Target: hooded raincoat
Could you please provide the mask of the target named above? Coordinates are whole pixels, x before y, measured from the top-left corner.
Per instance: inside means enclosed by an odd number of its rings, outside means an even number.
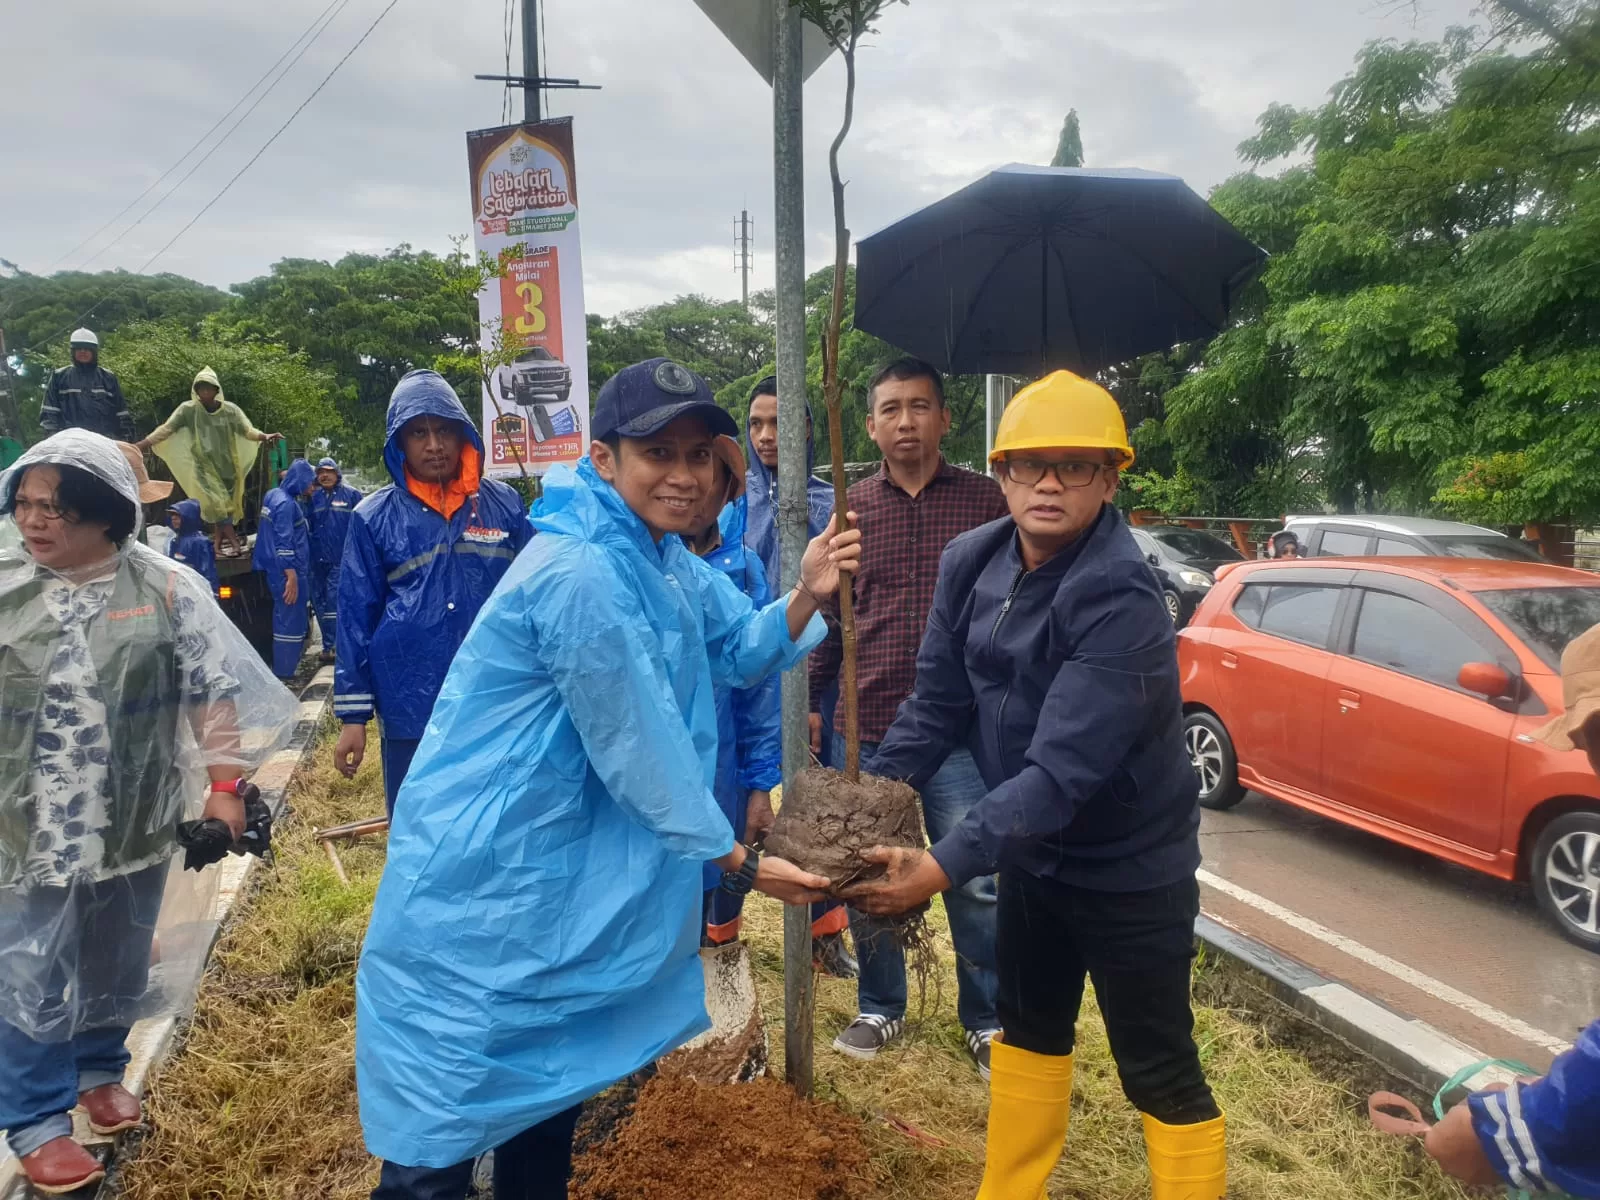
[[[777,470],[764,466],[746,430],[748,519],[744,541],[756,552],[765,568],[769,591],[776,595],[780,588],[780,544],[776,522],[779,499]],[[834,508],[834,488],[816,476],[807,474],[808,540],[815,538],[826,529]],[[807,471],[811,472],[815,456],[814,437],[807,433]],[[808,430],[812,429],[811,412],[807,405]]]
[[[172,509],[177,519],[174,529],[175,535],[168,547],[168,556],[196,571],[209,582],[214,596],[220,585],[212,541],[203,531],[198,500],[186,499],[175,504]]]
[[[32,1042],[66,1042],[87,1030],[126,1027],[161,999],[146,995],[151,941],[159,910],[176,908],[180,894],[203,878],[190,873],[165,882],[178,822],[200,814],[210,768],[221,766],[248,775],[288,739],[298,715],[297,701],[269,674],[240,632],[223,616],[202,578],[141,543],[136,530],[101,566],[63,576],[37,564],[25,548],[0,553],[0,829],[0,1122],[15,1132],[30,1115],[13,1110],[21,1093],[3,1073],[19,1034]],[[95,434],[70,429],[37,444],[0,478],[0,507],[8,508],[25,471],[36,464],[69,464],[105,480],[141,514],[134,474],[114,442]],[[164,940],[162,971],[175,974],[182,939]],[[76,1103],[76,1071],[68,1064],[69,1093],[62,1113]]]
[[[262,435],[240,408],[225,399],[217,374],[208,366],[197,373],[191,387],[191,398],[177,407],[165,423],[152,432],[146,440],[171,471],[187,495],[200,501],[203,518],[209,522],[235,523],[244,516],[244,490],[250,469],[254,465]],[[195,389],[201,382],[217,386],[219,406],[213,413],[202,404]]]
[[[130,442],[135,440],[135,426],[116,375],[99,365],[97,348],[90,364],[72,363],[52,373],[39,413],[39,427],[47,433],[74,428],[95,432],[112,439]]]
[[[547,474],[537,536],[502,581],[457,655],[401,795],[357,982],[357,1077],[366,1143],[372,1152],[398,1164],[437,1167],[462,1162],[594,1094],[709,1027],[698,955],[703,862],[731,852],[734,835],[712,792],[717,765],[716,687],[746,687],[799,661],[825,634],[819,616],[792,642],[782,601],[758,612],[726,575],[695,558],[675,535],[654,544],[643,524],[586,460]]]
[[[780,680],[773,674],[749,688],[717,688],[718,757],[714,794],[738,841],[744,841],[749,793],[753,790],[771,791],[781,783]],[[772,600],[761,561],[742,543],[747,520],[748,498],[743,496],[725,507],[719,521],[722,543],[703,557],[707,563],[723,573],[760,610]],[[721,944],[736,937],[744,897],[720,889],[722,871],[709,861],[704,867],[702,887],[710,893],[707,918],[710,936]]]
[[[1574,1047],[1557,1058],[1546,1076],[1530,1083],[1517,1082],[1503,1092],[1477,1092],[1468,1097],[1474,1131],[1491,1166],[1514,1189],[1541,1194],[1560,1192],[1575,1197],[1600,1197],[1600,1145],[1595,1136],[1600,1127],[1600,1021],[1593,1022],[1581,1033]]]
[[[339,573],[348,529],[356,507],[362,501],[362,493],[344,483],[342,473],[333,489],[315,488],[309,503],[311,543],[311,602],[319,622],[324,652],[334,651],[336,638]]]
[[[305,459],[295,459],[289,466],[280,485],[266,492],[261,509],[252,561],[255,568],[265,573],[273,601],[273,669],[278,678],[291,679],[298,669],[309,627],[308,600],[310,557],[310,536],[304,508],[299,498],[314,481],[314,471]],[[285,601],[288,570],[296,572],[297,595],[293,603]]]
[[[434,371],[413,371],[396,386],[388,411],[384,461],[394,482],[360,502],[351,520],[340,570],[334,712],[344,724],[367,722],[376,710],[385,739],[420,740],[449,666],[485,600],[532,534],[520,496],[507,484],[480,476],[484,444],[452,388]],[[467,493],[458,505],[440,489],[416,482],[407,472],[398,433],[408,420],[427,415],[454,421],[463,426],[462,469],[457,485]]]

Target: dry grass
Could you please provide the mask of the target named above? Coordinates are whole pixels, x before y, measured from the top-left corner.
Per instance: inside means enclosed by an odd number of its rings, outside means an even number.
[[[376,734],[367,761],[354,780],[346,781],[332,769],[327,743],[291,794],[292,817],[276,831],[277,868],[257,872],[252,896],[236,911],[208,972],[187,1040],[158,1076],[148,1106],[152,1130],[118,1173],[119,1193],[128,1200],[353,1200],[366,1196],[377,1177],[362,1143],[354,1086],[354,969],[383,860],[382,837],[340,852],[353,887],[344,889],[310,830],[383,812]]]
[[[258,873],[254,892],[235,914],[207,978],[188,1040],[157,1080],[149,1106],[153,1130],[129,1156],[118,1177],[125,1200],[359,1200],[375,1182],[375,1166],[363,1149],[353,1086],[353,984],[355,961],[384,856],[381,837],[341,852],[354,887],[341,887],[309,831],[382,811],[375,735],[368,763],[352,782],[331,771],[326,743],[290,798],[295,816],[280,828],[277,868]],[[1230,1198],[1244,1200],[1459,1200],[1463,1193],[1443,1179],[1410,1143],[1381,1137],[1366,1127],[1357,1098],[1297,1054],[1270,1044],[1257,1023],[1220,1009],[1201,1008],[1198,1033],[1208,1071],[1230,1120]],[[902,1045],[868,1065],[835,1054],[828,1043],[856,1012],[853,984],[823,979],[818,999],[815,1060],[818,1094],[865,1118],[881,1200],[971,1200],[981,1175],[987,1093],[962,1050],[953,967],[947,954],[927,1011]],[[1051,1200],[1132,1200],[1149,1196],[1138,1117],[1120,1093],[1098,1015],[1089,1004],[1080,1024],[1077,1088],[1067,1153],[1050,1186]],[[781,909],[769,901],[752,897],[745,917],[778,1073],[782,1073]],[[949,1143],[943,1150],[913,1142],[874,1118],[890,1113]],[[936,935],[947,945],[942,906],[929,915]]]

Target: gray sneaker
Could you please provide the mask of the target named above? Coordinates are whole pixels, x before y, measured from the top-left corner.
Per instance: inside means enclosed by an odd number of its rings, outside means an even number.
[[[891,1042],[897,1039],[904,1033],[905,1025],[903,1018],[889,1018],[875,1014],[862,1013],[832,1043],[834,1049],[845,1055],[862,1060],[871,1060]]]
[[[1000,1031],[996,1029],[968,1030],[965,1036],[965,1042],[969,1055],[973,1058],[982,1079],[987,1083],[991,1077],[990,1061],[992,1040]]]

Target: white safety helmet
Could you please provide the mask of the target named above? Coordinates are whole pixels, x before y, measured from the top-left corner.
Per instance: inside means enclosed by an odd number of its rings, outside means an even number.
[[[86,328],[79,328],[72,333],[70,340],[71,348],[90,347],[98,349],[99,343],[96,333]]]

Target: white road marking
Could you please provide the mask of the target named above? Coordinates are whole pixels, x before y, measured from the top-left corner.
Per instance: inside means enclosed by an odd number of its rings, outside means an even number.
[[[1572,1049],[1572,1044],[1522,1021],[1421,972],[1206,870],[1196,872],[1199,882],[1264,913],[1305,934],[1401,981],[1435,999],[1451,1005],[1523,1041],[1557,1055]]]

